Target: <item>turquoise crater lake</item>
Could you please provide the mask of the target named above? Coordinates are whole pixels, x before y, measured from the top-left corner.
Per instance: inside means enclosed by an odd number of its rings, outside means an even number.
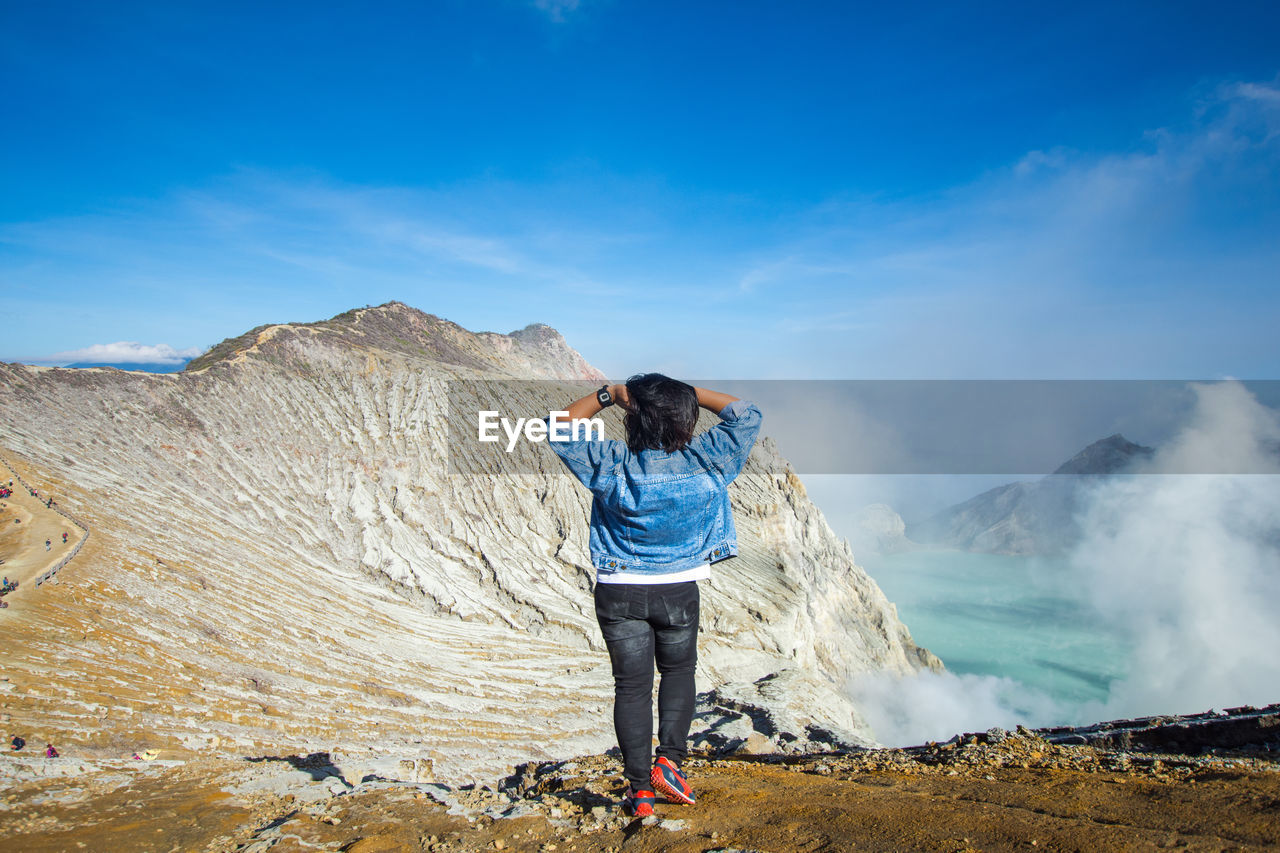
[[[981,554],[949,550],[918,550],[889,555],[865,554],[857,557],[896,607],[916,642],[937,654],[952,673],[1006,677],[1051,698],[1066,718],[1057,722],[1080,722],[1071,709],[1106,702],[1112,682],[1125,676],[1130,652],[1123,630],[1103,620],[1090,605],[1090,591],[1072,578],[1071,568],[1062,560]]]

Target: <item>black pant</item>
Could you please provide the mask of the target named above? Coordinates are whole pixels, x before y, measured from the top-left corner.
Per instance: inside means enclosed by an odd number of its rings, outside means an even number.
[[[651,789],[650,776],[653,722],[651,701],[655,661],[661,677],[659,688],[659,746],[656,753],[680,766],[687,753],[687,739],[696,700],[695,679],[699,609],[699,592],[696,581],[667,584],[597,584],[595,592],[596,614],[609,652],[615,684],[614,727],[623,758],[625,775],[634,790]]]

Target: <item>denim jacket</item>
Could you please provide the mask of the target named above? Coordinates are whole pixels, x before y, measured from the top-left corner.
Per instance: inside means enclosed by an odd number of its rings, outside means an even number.
[[[600,574],[622,571],[645,574],[666,574],[737,556],[737,544],[727,487],[739,474],[755,441],[762,422],[762,413],[754,404],[735,400],[720,412],[721,423],[695,437],[684,449],[671,453],[648,449],[633,454],[623,441],[597,438],[547,442],[579,481],[593,493],[589,541],[592,563]]]

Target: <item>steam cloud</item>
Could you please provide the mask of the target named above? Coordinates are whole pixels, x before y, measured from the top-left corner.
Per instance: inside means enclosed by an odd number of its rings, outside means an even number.
[[[1275,451],[1280,445],[1280,418],[1237,383],[1193,386],[1199,401],[1188,426],[1152,460],[1151,470],[1165,473],[1106,481],[1095,490],[1083,518],[1084,538],[1071,556],[1071,566],[1091,592],[1092,606],[1130,636],[1134,648],[1127,677],[1113,686],[1105,710],[1112,715],[1171,713],[1280,701],[1280,567],[1280,468]],[[1179,474],[1207,461],[1255,474],[1212,475]]]
[[[879,741],[886,746],[905,746],[946,740],[956,733],[982,731],[995,727],[1012,729],[1021,724],[1032,726],[1051,725],[1058,721],[1061,710],[1050,697],[1031,690],[1011,679],[983,675],[923,672],[907,677],[899,677],[884,673],[867,674],[851,683],[851,693],[861,713]]]
[[[1121,717],[1194,712],[1245,704],[1264,705],[1280,699],[1280,558],[1280,417],[1236,382],[1192,386],[1197,404],[1177,436],[1158,450],[1141,475],[1103,479],[1090,493],[1081,514],[1083,534],[1067,563],[1092,609],[1129,640],[1128,674],[1112,684],[1105,702],[1067,707],[1010,680],[984,676],[924,673],[904,678],[876,674],[854,681],[849,690],[881,742],[887,745],[910,745],[999,726],[1081,723]],[[1206,475],[1179,472],[1228,469],[1242,473]]]

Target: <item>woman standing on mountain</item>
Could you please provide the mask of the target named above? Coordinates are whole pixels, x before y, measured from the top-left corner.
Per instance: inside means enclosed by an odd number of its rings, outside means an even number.
[[[737,543],[727,488],[743,468],[763,420],[756,405],[653,373],[631,377],[625,384],[607,385],[568,406],[569,420],[588,419],[615,403],[624,408],[625,442],[590,436],[547,442],[593,497],[589,536],[591,558],[596,571],[595,610],[610,656],[615,684],[614,722],[628,786],[622,805],[625,812],[641,818],[652,814],[656,791],[672,802],[691,804],[696,800],[682,770],[694,707],[699,599],[698,581],[710,578],[711,564],[737,555]],[[659,674],[659,748],[652,764],[652,690],[655,662]],[[719,415],[720,423],[699,435],[694,435],[700,406]]]

